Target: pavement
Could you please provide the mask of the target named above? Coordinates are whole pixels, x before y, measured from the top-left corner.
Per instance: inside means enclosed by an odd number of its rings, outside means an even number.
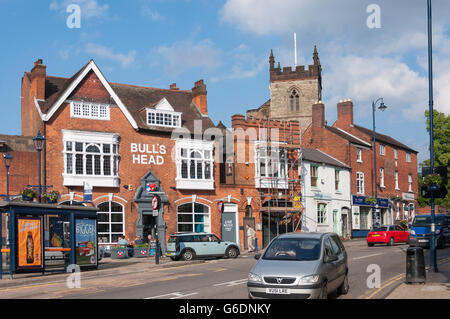
[[[437,267],[439,272],[429,272],[428,267],[426,274],[426,282],[423,284],[419,283],[411,284],[403,283],[400,285],[388,295],[386,299],[450,299],[450,258],[439,261]]]

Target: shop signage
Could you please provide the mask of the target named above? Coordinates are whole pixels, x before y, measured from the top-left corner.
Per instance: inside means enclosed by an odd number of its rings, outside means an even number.
[[[92,201],[92,197],[93,189],[91,185],[85,182],[83,182],[83,200],[86,201]]]
[[[75,223],[75,227],[76,263],[78,265],[88,265],[93,266],[97,264],[97,244],[96,240],[97,236],[96,225],[96,221],[91,219],[76,219]]]
[[[321,193],[317,192],[315,193],[314,194],[314,199],[325,200],[329,201],[333,199],[332,198],[331,194]]]
[[[17,219],[17,270],[28,269],[42,269],[43,264],[42,263],[42,226],[41,219],[29,217],[25,218],[19,217]]]
[[[132,164],[149,165],[164,165],[164,157],[161,155],[165,155],[167,152],[166,146],[158,144],[151,144],[131,143],[130,145],[132,156]]]
[[[370,198],[366,196],[362,196],[352,195],[352,203],[353,205],[366,206],[373,206],[372,204],[367,202],[367,199]],[[388,199],[381,198],[377,198],[377,204],[379,208],[388,208]]]
[[[414,193],[404,193],[406,192],[402,193],[402,199],[405,200],[409,201],[413,201],[415,200],[415,196]]]
[[[146,188],[147,192],[154,192],[156,189],[156,184],[154,183],[146,183]]]

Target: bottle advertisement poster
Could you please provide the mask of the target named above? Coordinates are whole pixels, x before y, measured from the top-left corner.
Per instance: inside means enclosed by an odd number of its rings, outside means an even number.
[[[42,241],[41,218],[24,218],[18,217],[17,220],[17,254],[18,258],[17,263],[18,269],[38,268],[42,268]]]
[[[76,219],[75,227],[76,253],[76,264],[82,266],[97,266],[97,241],[96,220],[86,219]]]

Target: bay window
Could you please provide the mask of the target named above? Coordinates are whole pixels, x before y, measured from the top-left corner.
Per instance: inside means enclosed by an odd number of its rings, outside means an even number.
[[[256,156],[255,167],[255,184],[257,188],[268,188],[278,186],[278,188],[286,188],[288,183],[287,180],[287,151],[282,145],[278,146],[259,146],[257,142],[255,156]],[[275,183],[279,185],[272,185]]]

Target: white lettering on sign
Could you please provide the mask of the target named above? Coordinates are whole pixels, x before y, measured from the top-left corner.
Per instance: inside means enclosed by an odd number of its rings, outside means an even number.
[[[165,155],[167,152],[166,146],[158,144],[152,144],[130,143],[131,153],[139,153],[137,154],[132,154],[132,164],[149,165],[164,165],[164,157],[160,155]]]

